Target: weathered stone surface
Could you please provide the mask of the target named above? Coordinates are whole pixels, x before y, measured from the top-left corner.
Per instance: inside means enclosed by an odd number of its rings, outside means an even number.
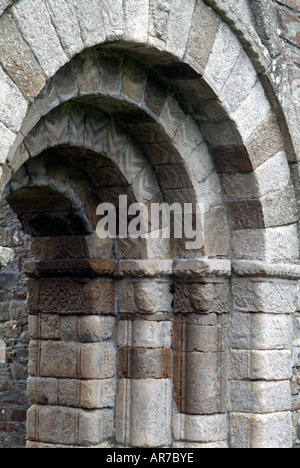
[[[0,382],[0,444],[1,448],[21,448],[25,446],[26,420],[26,414],[29,406],[26,390],[26,380],[28,373],[28,344],[26,294],[25,279],[18,267],[28,255],[28,239],[22,232],[18,222],[14,215],[9,209],[6,203],[2,202],[0,208],[0,244],[4,250],[14,252],[14,260],[4,268],[0,268]],[[19,260],[20,254],[24,257]]]
[[[163,107],[159,120],[163,127],[166,134],[172,139],[174,138],[177,132],[182,125],[182,121],[185,120],[185,116],[184,112],[178,103],[174,98],[169,96],[166,101]]]
[[[288,9],[284,9],[277,5],[276,12],[278,21],[281,28],[282,34],[286,39],[294,44],[299,47],[300,39],[300,30],[299,17],[289,10]]]
[[[148,348],[171,348],[172,340],[172,326],[171,322],[153,322],[138,320],[140,321],[120,320],[118,324],[118,335],[117,342],[118,346],[123,347]]]
[[[266,70],[270,63],[270,58],[267,50],[262,45],[261,40],[256,31],[252,21],[251,11],[249,7],[249,2],[244,0],[240,0],[234,4],[230,4],[225,1],[220,2],[217,0],[205,0],[224,20],[228,24],[233,25],[235,31],[243,45],[244,48],[250,56],[258,71],[258,72],[262,72]]]
[[[73,259],[69,260],[51,260],[31,261],[24,263],[24,271],[27,277],[34,278],[67,277],[88,277],[90,278],[104,276],[114,277],[116,273],[116,262],[108,260],[92,259],[82,260],[84,259]]]
[[[27,136],[24,141],[25,146],[30,156],[34,157],[38,155],[47,149],[49,145],[46,135],[46,131],[44,119],[41,119],[35,127],[31,131]]]
[[[269,263],[276,263],[274,262],[284,263],[295,262],[299,254],[299,249],[297,241],[296,224],[291,224],[293,225],[275,228],[270,228],[263,230],[241,230],[233,232],[233,255],[235,259],[257,260]]]
[[[229,232],[229,226],[227,214],[227,210],[223,208],[215,208],[205,213],[204,240],[204,252],[209,256],[213,256],[226,258],[229,254],[230,249],[229,244],[230,237]]]
[[[199,416],[194,416],[182,414],[177,414],[173,420],[173,432],[175,440],[184,440],[192,442],[201,442],[205,443],[212,442],[217,442],[227,440],[229,427],[227,415]]]
[[[231,215],[235,230],[244,229],[260,229],[266,227],[273,227],[295,223],[298,219],[298,214],[295,195],[293,187],[289,186],[289,187],[268,195],[258,200],[253,200],[244,202],[233,202],[229,204]]]
[[[94,258],[97,256],[96,243],[94,236],[65,237],[61,236],[62,237],[53,237],[33,238],[31,244],[31,251],[33,256],[37,259],[75,259]]]
[[[199,184],[195,186],[195,191],[198,203],[200,203],[205,211],[209,211],[209,210],[223,205],[223,196],[222,192],[221,183],[218,174],[215,172],[205,180]]]
[[[257,73],[252,63],[246,54],[242,52],[238,58],[236,63],[233,68],[230,76],[226,83],[222,89],[220,95],[220,99],[224,102],[225,108],[230,112],[228,113],[235,111],[243,101],[247,98],[256,82],[257,78]]]
[[[168,26],[170,15],[171,8],[168,2],[163,1],[155,2],[154,0],[150,0],[149,29],[149,42],[154,45],[158,48],[162,49],[164,44],[167,39],[168,30]]]
[[[276,381],[287,380],[291,378],[292,374],[291,351],[231,351],[231,379],[236,380],[259,380]]]
[[[38,378],[29,377],[28,382],[28,389],[29,399],[32,404],[44,404],[58,406],[73,407],[87,409],[99,409],[103,408],[114,407],[117,385],[116,380],[112,379],[97,381],[99,380],[73,380]]]
[[[241,46],[237,39],[225,23],[222,23],[216,38],[211,55],[210,55],[208,63],[205,69],[204,77],[217,93],[219,93],[229,77],[232,69],[238,58],[242,50]]]
[[[114,317],[90,316],[71,316],[47,315],[33,315],[29,317],[29,331],[31,339],[36,340],[51,340],[74,341],[79,341],[83,343],[93,343],[108,340],[114,335],[115,330],[116,320]]]
[[[245,142],[265,119],[271,111],[270,104],[265,95],[264,90],[260,82],[258,82],[253,88],[249,95],[246,99],[232,115],[234,120],[238,122],[238,127]]]
[[[253,167],[247,151],[244,146],[228,146],[226,147],[221,146],[213,148],[211,150],[218,172],[223,173],[242,172],[246,172],[251,171]]]
[[[294,188],[291,186],[287,187],[287,188],[268,196],[263,199],[263,207],[265,222],[266,227],[278,226],[287,224],[291,224],[297,221],[298,215],[295,195]]]
[[[105,34],[104,27],[102,23],[102,18],[100,5],[97,0],[67,0],[70,6],[75,10],[77,17],[81,35],[84,44],[86,48],[88,48],[101,43],[105,41]]]
[[[16,135],[0,122],[0,165],[3,165],[8,157],[9,151],[15,140],[16,136]],[[0,177],[2,177],[3,173],[2,167]]]
[[[0,23],[0,61],[3,67],[22,92],[29,100],[33,100],[39,93],[45,84],[45,79],[43,71],[34,55],[22,36],[15,24],[9,16],[2,16]]]
[[[56,91],[59,98],[63,102],[70,100],[78,95],[78,85],[74,71],[73,62],[68,62],[67,64],[59,69],[52,80]],[[45,120],[51,122],[51,119],[60,118],[57,116],[64,116],[65,110],[67,108],[67,104],[61,108],[54,109],[49,116]],[[59,131],[60,127],[58,124],[56,131]]]
[[[177,277],[205,277],[203,278],[211,277],[229,277],[231,274],[231,265],[230,261],[226,260],[222,260],[212,259],[208,260],[204,259],[182,259],[174,262],[174,271]]]
[[[173,326],[173,350],[176,352],[182,351],[189,352],[200,352],[205,353],[224,352],[227,350],[228,340],[228,335],[227,318],[224,316],[219,316],[212,314],[205,316],[193,314],[190,314],[186,316],[181,316],[179,315],[175,317],[175,322]]]
[[[173,449],[228,449],[229,447],[228,443],[224,441],[225,442],[205,443],[199,443],[179,442],[174,442],[172,446]]]
[[[28,414],[27,429],[28,439],[32,441],[39,441],[47,443],[55,444],[76,445],[85,447],[90,446],[95,446],[113,436],[113,415],[112,411],[106,410],[100,410],[90,411],[74,409],[42,406],[35,405],[29,410]]]
[[[292,444],[292,433],[291,414],[287,412],[288,413],[275,413],[267,415],[231,413],[231,448],[237,448],[291,448]]]
[[[298,292],[298,283],[296,282],[280,280],[270,280],[269,282],[260,280],[250,280],[242,278],[233,280],[233,297],[235,310],[246,312],[279,313],[292,313],[297,310]]]
[[[246,199],[260,198],[271,192],[275,192],[288,186],[290,181],[290,172],[285,153],[280,151],[277,155],[270,159],[253,172],[248,174],[236,173],[231,175],[227,174],[222,174],[223,187],[229,200]]]
[[[118,370],[120,377],[131,379],[167,379],[172,377],[172,368],[171,349],[156,349],[136,348],[130,349],[124,348],[120,348],[118,358]]]
[[[0,272],[1,270],[1,269],[6,267],[13,261],[14,257],[14,253],[12,249],[3,247],[0,247]]]
[[[13,15],[26,41],[27,41],[42,67],[48,77],[53,76],[56,71],[68,61],[67,57],[62,48],[58,36],[52,23],[50,15],[43,1],[41,0],[25,0],[20,3],[15,4],[12,9]]]
[[[116,436],[117,442],[134,447],[156,447],[169,446],[171,442],[171,381],[163,379],[155,380],[132,380],[122,379],[119,384],[117,399],[116,430]]]
[[[55,29],[59,36],[61,44],[63,45],[64,50],[68,56],[73,57],[75,54],[80,52],[84,48],[81,38],[80,29],[75,10],[74,6],[69,5],[68,0],[45,0],[46,6],[50,14],[52,22],[54,25]]]
[[[251,136],[247,141],[247,147],[251,160],[253,168],[255,169],[265,162],[270,158],[277,153],[283,148],[284,144],[283,138],[279,127],[275,117],[272,113],[265,120],[257,129]]]
[[[1,0],[0,5],[0,15],[2,15],[4,11],[16,1],[17,0]]]
[[[174,395],[179,411],[192,415],[207,414],[225,413],[226,409],[227,381],[228,377],[227,372],[227,357],[226,353],[202,353],[200,352],[182,353],[174,352]]]
[[[46,404],[51,406],[54,405],[58,405],[58,395],[59,381],[56,379],[42,379],[34,377],[29,377],[27,381],[27,387],[29,402],[32,404]]]
[[[18,148],[16,152],[14,152],[14,157],[12,161],[10,156],[9,158],[8,156],[7,162],[13,173],[17,172],[23,164],[27,162],[29,158],[29,154],[25,147],[24,143],[22,143]]]
[[[156,165],[166,200],[189,202],[194,196],[194,185],[208,210],[205,235],[209,238],[199,255],[208,256],[207,260],[187,259],[180,265],[133,265],[120,271],[128,283],[138,276],[143,284],[137,291],[131,288],[118,339],[129,360],[136,351],[128,351],[127,347],[146,348],[145,352],[124,375],[130,376],[133,366],[139,378],[123,385],[137,387],[122,400],[122,423],[117,425],[123,446],[158,446],[170,446],[171,380],[164,386],[154,378],[156,388],[148,392],[142,375],[159,364],[157,359],[145,359],[171,349],[171,325],[174,289],[172,274],[193,281],[203,279],[203,295],[197,286],[189,297],[188,314],[176,314],[174,330],[174,380],[180,391],[191,393],[190,408],[194,411],[213,411],[220,400],[219,411],[227,412],[226,395],[226,381],[219,372],[227,374],[226,352],[226,314],[192,314],[222,310],[220,284],[231,275],[231,267],[209,257],[249,259],[272,266],[251,265],[233,273],[247,279],[246,272],[264,284],[287,284],[298,293],[296,284],[299,255],[295,206],[288,165],[273,158],[286,146],[289,160],[296,161],[291,142],[297,125],[294,110],[284,122],[290,88],[287,80],[289,72],[296,107],[298,73],[293,71],[294,62],[299,63],[297,47],[286,40],[287,63],[281,58],[276,26],[271,37],[263,23],[255,24],[275,60],[266,77],[260,73],[271,63],[251,22],[261,18],[267,2],[258,2],[259,15],[250,16],[247,0],[240,0],[232,4],[222,0],[197,1],[193,19],[194,0],[125,1],[65,0],[59,3],[54,0],[20,0],[7,16],[22,45],[7,40],[2,49],[21,63],[20,74],[14,78],[3,62],[3,68],[29,100],[31,83],[27,75],[35,66],[42,75],[53,75],[68,58],[83,47],[92,47],[106,40],[115,42],[105,48],[117,48],[155,67],[172,85],[172,100],[149,80],[145,95],[146,71],[135,62],[123,72],[124,59],[113,52],[89,52],[59,72],[27,114],[21,130],[25,136],[43,116],[66,99],[83,98],[72,115],[55,112],[41,124],[12,161],[12,155],[23,138],[20,134],[9,152],[9,166],[1,169],[1,184],[9,182],[11,176],[29,157],[57,144],[85,145],[99,154],[96,166],[85,150],[79,154],[86,162],[85,170],[99,176],[102,199],[116,199],[127,183],[135,183],[134,190],[143,201],[156,196],[157,185],[154,176],[128,143],[128,137],[120,138],[113,126],[108,127],[98,112],[87,111],[90,105],[110,113],[145,147],[146,157]],[[299,335],[296,325],[292,336],[290,315],[299,309],[285,288],[263,287],[257,292],[245,287],[245,299],[235,298],[242,312],[234,311],[232,333],[232,376],[235,385],[238,380],[261,379],[263,384],[290,380],[289,348],[293,337],[292,361],[295,367],[292,385],[295,412],[299,411],[297,368],[299,364]],[[69,307],[61,315],[47,306],[32,316],[30,326],[31,332],[55,358],[52,346],[63,356],[62,345],[66,345],[71,363],[58,362],[67,373],[78,357],[73,350],[80,350],[86,371],[97,375],[101,364],[96,350],[102,340],[114,348],[116,317],[91,316],[80,308],[76,316]],[[15,268],[3,272],[0,278],[0,335],[8,339],[7,356],[13,362],[1,365],[0,393],[9,391],[9,398],[25,402],[24,395],[9,377],[25,379],[27,333],[25,315],[16,303],[26,295],[13,287],[23,262],[21,245],[4,218],[5,229],[0,236],[3,246],[17,239]],[[83,268],[72,271],[62,264],[69,258],[79,265],[88,258],[111,258],[112,254],[118,258],[170,258],[170,246],[133,243],[97,247],[83,245],[78,249],[63,239],[44,253],[55,258],[52,274],[93,274]],[[103,402],[97,380],[77,382],[75,378],[65,378],[60,382],[50,376],[41,385],[45,404],[98,408],[96,402],[114,408],[114,392]],[[283,418],[273,415],[274,429],[251,411],[251,423],[240,422],[234,429],[244,445],[289,445],[290,428]],[[213,148],[218,170],[229,175],[225,192],[233,207],[236,232],[230,236],[223,195],[205,144],[197,127],[202,125],[205,138]],[[24,421],[24,406],[21,413],[0,413],[0,445],[7,445],[4,431],[13,431],[10,440],[20,441],[21,427],[14,423],[13,417]],[[187,449],[228,445],[228,436],[196,438],[193,427],[189,437],[180,437],[177,442]],[[28,164],[13,181],[11,187],[18,190],[31,177],[32,183],[52,181],[36,164],[29,170]],[[250,62],[246,59],[236,35],[257,67],[276,116],[266,100]],[[32,441],[32,446],[81,446],[77,435],[74,441]],[[116,171],[101,161],[108,157],[118,165],[127,180],[113,188],[110,184],[118,180]],[[158,275],[163,276],[161,296],[168,297],[166,308],[155,288],[143,287]],[[83,293],[88,309],[98,294],[92,289]],[[211,65],[214,90],[200,79],[201,72],[207,76]],[[50,306],[64,304],[64,290],[58,288],[59,298],[49,299]],[[79,151],[59,148],[59,157],[73,158]],[[9,147],[8,140],[1,138],[3,164]],[[291,11],[282,5],[295,8],[293,0],[283,0],[279,11]],[[174,55],[181,60],[188,39],[185,64],[174,63]],[[183,256],[187,252],[176,244],[172,254]],[[215,284],[219,291],[215,300],[207,293]],[[72,13],[66,18],[60,13],[66,4]],[[208,4],[227,20],[220,26],[218,17]],[[202,403],[201,384],[210,402]],[[82,295],[77,291],[71,299],[76,305]],[[282,33],[294,37],[294,30],[286,31],[282,21]],[[243,172],[245,177],[231,177],[232,172]],[[294,440],[299,425],[294,415]],[[86,436],[84,447],[97,438]],[[94,447],[112,443],[101,439]],[[33,83],[32,95],[38,91],[37,83]],[[182,379],[188,367],[189,381]],[[238,398],[248,393],[237,389]],[[187,400],[180,395],[178,407]],[[43,245],[36,250],[44,257]],[[150,111],[155,123],[145,115]],[[297,169],[292,171],[297,185]],[[85,205],[93,209],[89,197]],[[38,366],[36,356],[30,366]],[[280,424],[285,434],[280,440]],[[21,333],[21,346],[15,347]],[[52,167],[51,176],[60,172]],[[42,210],[44,200],[36,202]],[[188,114],[199,120],[196,125]],[[257,209],[256,200],[260,202],[262,210]],[[0,9],[9,6],[5,0]],[[136,104],[144,110],[135,111]],[[237,292],[242,297],[244,287]]]
[[[60,102],[53,80],[49,80],[39,94],[34,103],[36,106],[37,113],[43,116],[47,114],[56,107],[60,104]],[[34,113],[34,120],[30,121],[30,125],[31,129],[36,125],[39,119],[38,115]],[[24,129],[24,134],[27,134]],[[26,118],[25,120],[25,126],[26,124]]]
[[[138,260],[121,260],[118,264],[118,276],[123,277],[133,277],[137,278],[156,277],[172,276],[173,270],[173,260],[167,260],[155,259],[153,260],[145,259],[140,261]]]
[[[118,284],[118,294],[120,313],[130,313],[153,314],[157,312],[172,312],[172,304],[173,296],[170,290],[170,283],[168,282],[140,281],[124,280]]]
[[[186,172],[185,168],[183,164],[175,164],[170,167],[169,165],[161,165],[155,167],[155,173],[158,181],[162,189],[162,190],[179,189],[186,189],[184,188],[193,189],[192,183]]]
[[[236,123],[232,120],[223,120],[225,121],[213,122],[203,122],[201,125],[201,130],[204,137],[210,144],[210,146],[214,146],[219,147],[224,145],[231,147],[238,147],[242,146],[243,142],[240,133],[237,128]]]
[[[190,33],[191,23],[196,14],[195,9],[195,0],[174,0],[169,3],[170,11],[169,21],[168,26],[168,36],[166,42],[166,50],[172,54],[180,59],[182,59],[185,51],[188,38]]]
[[[103,0],[101,7],[102,15],[107,39],[112,40],[117,39],[123,33],[124,27],[124,21],[123,4],[122,0]]]
[[[295,11],[298,11],[299,13],[300,9],[299,5],[297,1],[297,0],[281,0],[281,2],[279,2],[289,7]]]
[[[214,283],[209,284],[193,283],[189,284],[185,283],[177,283],[175,293],[174,309],[176,313],[187,313],[191,312],[206,313],[228,313],[230,306],[230,301],[229,286],[227,282]]]
[[[26,114],[27,110],[28,104],[26,100],[23,96],[21,92],[5,72],[1,66],[0,69],[0,84],[1,88],[0,101],[1,110],[0,117],[0,121],[11,130],[16,132],[20,129],[22,121]]]
[[[147,78],[147,74],[146,70],[140,68],[137,63],[133,60],[129,58],[125,60],[124,67],[124,71],[122,79],[123,81],[122,92],[129,98],[136,102],[140,103],[144,95]],[[136,7],[136,2],[133,6]]]
[[[73,281],[67,280],[58,281],[54,280],[45,280],[39,281],[32,280],[28,282],[29,292],[29,301],[28,303],[30,312],[34,314],[40,312],[64,315],[84,314],[89,315],[99,314],[115,315],[115,283],[104,280],[98,280],[94,281],[82,280]]]
[[[233,271],[237,276],[244,277],[256,277],[263,278],[267,277],[272,278],[292,279],[294,280],[299,279],[300,273],[300,269],[299,265],[295,264],[284,264],[282,263],[272,264],[264,262],[244,260],[236,261],[232,262]]]
[[[149,0],[144,0],[137,2],[134,0],[125,0],[124,5],[125,36],[127,38],[133,39],[139,42],[143,43],[147,41],[147,37],[149,16]]]
[[[113,377],[116,372],[116,349],[111,343],[91,344],[69,343],[46,341],[31,341],[30,348],[30,357],[29,374],[34,377],[38,376],[45,377],[76,379],[107,379]]]
[[[291,349],[292,318],[290,316],[281,314],[275,315],[267,314],[239,313],[235,312],[232,317],[231,322],[231,344],[233,349],[250,350],[278,350]]]
[[[192,168],[193,178],[195,181],[195,185],[203,181],[209,177],[213,173],[214,167],[213,160],[206,144],[201,142],[197,147],[197,148],[188,153],[186,159],[186,165],[187,169]]]
[[[201,75],[203,73],[213,47],[216,35],[218,31],[219,25],[218,19],[212,11],[200,0],[198,0],[196,4],[196,8],[195,10],[186,52],[186,61],[192,65]]]
[[[244,382],[232,381],[230,384],[231,408],[233,412],[254,413],[266,413],[290,411],[291,407],[291,400],[290,381],[274,382],[262,382],[258,381],[254,382]]]

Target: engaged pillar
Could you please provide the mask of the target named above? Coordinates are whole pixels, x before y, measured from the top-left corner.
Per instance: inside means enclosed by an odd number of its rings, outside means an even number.
[[[93,447],[108,443],[114,436],[114,412],[116,388],[116,347],[114,341],[116,318],[115,283],[113,278],[116,271],[116,262],[90,258],[95,255],[93,237],[54,238],[34,239],[32,252],[39,260],[25,264],[25,271],[29,277],[28,286],[29,295],[28,302],[29,311],[30,347],[28,390],[29,399],[32,404],[27,416],[27,431],[28,447],[58,446]]]

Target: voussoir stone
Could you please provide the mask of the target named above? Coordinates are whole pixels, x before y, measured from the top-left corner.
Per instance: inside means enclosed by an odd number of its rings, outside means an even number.
[[[50,77],[54,75],[57,70],[65,64],[68,60],[67,56],[62,48],[59,38],[52,23],[50,15],[43,0],[23,0],[12,7],[13,16],[20,29],[23,36],[31,48],[38,60],[47,76]]]

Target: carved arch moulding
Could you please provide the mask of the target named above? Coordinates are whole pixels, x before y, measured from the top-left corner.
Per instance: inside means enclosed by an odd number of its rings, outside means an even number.
[[[32,252],[36,260],[27,265],[31,338],[28,389],[30,401],[27,435],[29,447],[52,446],[206,447],[262,447],[291,445],[290,352],[288,345],[292,313],[297,309],[298,214],[287,156],[287,143],[252,60],[228,25],[201,0],[83,1],[19,0],[0,17],[0,134],[1,190],[29,233],[33,234]],[[205,207],[205,246],[196,252],[187,252],[179,242],[136,245],[123,241],[117,246],[96,244],[94,211],[98,201],[112,201],[124,192],[135,202],[199,202]],[[46,224],[56,227],[48,236],[41,226]],[[47,211],[44,204],[51,199],[57,208]],[[283,334],[275,339],[279,321]]]

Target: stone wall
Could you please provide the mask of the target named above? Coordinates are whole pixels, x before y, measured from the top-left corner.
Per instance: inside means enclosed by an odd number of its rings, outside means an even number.
[[[167,202],[194,193],[205,198],[208,219],[216,226],[217,212],[222,214],[222,238],[227,237],[226,246],[221,251],[211,228],[205,252],[212,257],[229,257],[229,235],[223,214],[230,210],[232,257],[238,260],[258,260],[259,266],[235,267],[230,378],[226,339],[230,312],[229,301],[216,311],[221,292],[226,291],[230,270],[203,278],[193,265],[177,279],[173,306],[176,318],[164,304],[150,313],[143,300],[156,303],[157,286],[164,288],[166,298],[170,289],[169,281],[143,270],[142,280],[134,268],[126,273],[118,286],[119,328],[119,367],[107,375],[92,370],[86,392],[101,392],[104,379],[119,375],[115,436],[112,426],[113,401],[87,402],[72,396],[87,383],[79,365],[81,351],[85,349],[87,358],[103,359],[92,351],[111,336],[81,336],[73,307],[61,312],[61,296],[57,299],[53,330],[34,326],[54,311],[46,309],[35,289],[43,286],[47,294],[57,297],[51,286],[53,272],[64,276],[81,298],[74,276],[72,256],[58,265],[56,256],[46,264],[32,263],[29,303],[31,315],[30,402],[34,403],[28,415],[29,447],[51,444],[95,445],[105,441],[133,447],[162,445],[180,447],[209,442],[224,446],[241,447],[291,446],[290,393],[290,319],[294,313],[293,383],[294,446],[300,445],[300,360],[300,318],[297,297],[299,273],[295,277],[285,269],[275,276],[272,264],[298,262],[296,201],[290,179],[289,162],[298,201],[300,197],[299,127],[296,107],[300,105],[299,8],[297,0],[236,0],[198,0],[195,10],[193,1],[141,1],[142,9],[136,9],[137,0],[111,1],[0,0],[0,39],[0,81],[4,91],[0,97],[0,167],[3,186],[11,180],[11,192],[22,190],[9,198],[16,212],[23,213],[28,233],[44,236],[44,222],[38,222],[38,233],[31,230],[33,204],[43,220],[45,200],[31,195],[32,187],[49,185],[69,195],[62,173],[70,184],[83,177],[66,169],[46,171],[49,159],[33,158],[50,148],[61,145],[81,147],[83,161],[88,149],[118,163],[114,184],[111,178],[114,163],[95,167],[94,159],[86,170],[104,175],[93,184],[98,188],[111,183],[103,198],[121,193],[130,182],[134,199],[157,200],[157,182]],[[21,232],[19,223],[4,203],[0,210],[0,245],[13,248],[16,260],[0,275],[0,339],[6,344],[6,362],[0,364],[0,447],[24,447],[27,403],[28,334],[25,278],[21,271],[25,259],[29,257],[29,238]],[[118,254],[121,259],[168,258],[169,250],[159,252],[149,245],[138,251],[127,245]],[[88,107],[96,94],[98,110],[110,115],[138,144],[126,146],[121,133]],[[80,263],[85,284],[96,284],[93,255]],[[70,426],[66,435],[56,430],[61,421],[82,417],[88,434]],[[100,59],[89,50],[72,59],[80,51],[112,41],[116,50],[105,52]],[[143,339],[150,329],[157,330],[157,350]],[[175,416],[171,435],[171,390],[173,385],[178,412]],[[92,327],[94,310],[87,300],[82,311]],[[64,359],[71,349],[79,363],[70,370]],[[101,417],[108,416],[108,432],[99,433]],[[63,323],[74,324],[74,333],[65,334]],[[279,345],[273,332],[279,330],[284,339]],[[167,411],[164,419],[154,412],[157,407]],[[126,306],[128,289],[136,301]],[[170,331],[166,340],[160,341],[163,327]],[[64,147],[63,153],[69,160],[75,155]],[[213,172],[213,162],[207,151],[210,147],[218,174]],[[138,147],[143,150],[151,164],[140,157]],[[161,162],[162,147],[168,150],[165,162]],[[71,23],[65,24],[66,11],[73,17]],[[105,145],[98,148],[100,130]],[[190,334],[199,348],[190,347]],[[173,347],[169,338],[173,318]],[[164,363],[157,371],[157,356]],[[86,421],[86,408],[94,410]],[[116,309],[109,310],[113,324]],[[220,331],[218,341],[210,334]],[[156,380],[148,379],[152,368]],[[231,437],[228,432],[231,409]],[[206,160],[208,173],[202,175]],[[216,435],[215,423],[222,429]],[[171,358],[174,365],[172,383]]]
[[[288,67],[290,82],[292,89],[293,97],[296,105],[300,112],[300,3],[296,0],[281,0],[275,2],[275,13],[279,28],[281,32],[281,41],[283,54],[288,63]]]
[[[281,38],[282,50],[288,65],[289,78],[294,100],[300,111],[300,3],[296,0],[281,0],[274,3],[276,17],[281,34]],[[293,318],[294,327],[293,330],[293,371],[292,394],[293,408],[294,412],[293,416],[294,438],[294,445],[300,446],[300,316],[298,312]],[[298,174],[299,168],[299,164],[295,164],[292,169]]]
[[[28,372],[28,316],[26,302],[27,293],[25,276],[23,272],[22,265],[28,256],[29,248],[29,237],[23,234],[18,220],[5,203],[1,203],[0,208],[0,246],[12,248],[16,256],[12,264],[2,270],[0,277],[0,341],[4,342],[6,347],[6,363],[1,357],[0,364],[0,448],[16,448],[25,446],[25,428],[26,414],[28,407],[26,383]]]

